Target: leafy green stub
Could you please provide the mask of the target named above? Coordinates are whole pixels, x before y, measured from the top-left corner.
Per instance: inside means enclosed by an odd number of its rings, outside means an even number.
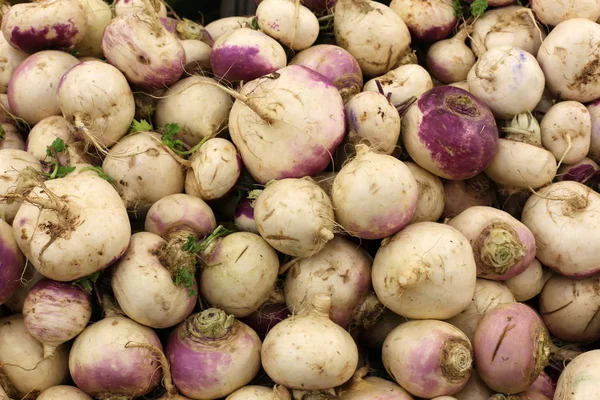
[[[141,121],[133,120],[133,121],[130,128],[130,132],[134,133],[141,132],[146,132],[154,130],[152,124],[148,122],[144,119],[140,120]]]
[[[113,183],[114,179],[108,175],[103,171],[102,167],[98,166],[88,166],[81,169],[81,172],[89,170],[93,171],[97,173],[99,177],[109,182],[109,183]]]
[[[210,139],[210,136],[206,136],[198,143],[191,148],[188,149],[184,142],[175,138],[176,134],[181,132],[181,128],[175,123],[170,123],[165,125],[162,135],[162,142],[165,146],[169,147],[172,151],[178,155],[183,157],[188,156],[192,154],[202,146],[206,141]]]
[[[259,30],[259,26],[258,24],[257,17],[253,17],[251,21],[250,27],[255,30]]]
[[[453,0],[453,7],[455,16],[460,19],[464,17],[463,9],[463,5],[461,1],[462,0]]]
[[[194,288],[194,282],[195,278],[193,274],[189,270],[185,268],[180,268],[174,276],[174,282],[176,286],[183,285],[189,292],[189,298],[197,294],[197,292]]]
[[[475,17],[479,17],[483,15],[487,9],[488,8],[488,4],[486,0],[475,0],[471,5],[470,7],[471,15]]]
[[[67,154],[68,145],[60,138],[56,138],[51,145],[46,147],[46,155],[54,160],[49,162],[53,172],[43,174],[50,179],[61,178],[65,176],[69,173],[75,170],[75,168],[67,165],[62,165],[60,161],[61,157]]]
[[[6,136],[6,133],[4,128],[2,124],[0,122],[0,141],[4,140]]]
[[[73,285],[78,287],[85,291],[87,294],[91,294],[93,290],[93,285],[98,279],[102,271],[98,271],[86,277],[73,281],[72,284]]]
[[[456,17],[460,19],[465,18],[465,19],[471,16],[476,17],[480,17],[484,14],[488,7],[488,4],[486,0],[474,0],[466,10],[464,4],[465,0],[453,0],[453,7]]]

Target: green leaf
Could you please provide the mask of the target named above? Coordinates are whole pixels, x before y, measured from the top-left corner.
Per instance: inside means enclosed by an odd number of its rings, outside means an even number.
[[[154,130],[152,124],[143,119],[139,121],[135,120],[133,120],[133,121],[130,128],[130,132],[134,133],[141,132],[146,132]]]
[[[259,30],[259,26],[257,21],[257,17],[253,17],[251,21],[251,28],[255,30]]]
[[[47,156],[52,157],[56,159],[56,155],[64,152],[67,150],[68,146],[62,139],[58,138],[56,138],[50,146],[47,146],[46,151]]]
[[[4,129],[2,124],[0,124],[0,141],[5,139],[6,135],[5,129]]]
[[[162,136],[162,143],[177,153],[185,152],[186,150],[185,144],[181,140],[175,139],[175,135],[181,131],[180,127],[175,123],[170,123],[165,125]]]
[[[196,254],[200,251],[200,247],[198,242],[196,241],[194,237],[190,235],[187,240],[183,248],[183,250],[192,254]]]
[[[173,279],[176,286],[183,285],[187,290],[188,288],[188,293],[189,297],[193,297],[198,292],[193,288],[195,279],[194,275],[188,270],[184,268],[180,268],[174,276]]]
[[[462,6],[461,0],[453,0],[453,7],[455,16],[460,19],[464,17],[463,8],[463,4]]]
[[[483,15],[487,9],[488,8],[488,4],[486,0],[475,0],[471,5],[470,7],[471,15],[475,17],[479,17]]]
[[[61,178],[74,171],[75,169],[75,167],[65,166],[58,166],[56,169],[56,173],[50,178]]]
[[[89,166],[82,168],[81,171],[82,172],[89,170],[96,172],[100,178],[104,179],[110,183],[114,183],[114,179],[105,173],[101,167],[97,166]]]
[[[101,271],[100,271],[95,272],[95,273],[83,278],[81,278],[72,282],[72,285],[79,287],[86,292],[86,293],[91,294],[93,290],[93,285],[98,279],[100,275]]]

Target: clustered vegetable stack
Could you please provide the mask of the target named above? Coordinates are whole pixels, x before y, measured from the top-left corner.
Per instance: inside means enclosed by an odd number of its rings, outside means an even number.
[[[203,26],[178,16],[159,0],[41,0],[3,6],[0,42],[0,305],[0,399],[79,399],[376,400],[600,400],[600,244],[600,82],[600,1],[530,0],[392,0],[389,6],[369,0],[262,0],[255,15],[224,18]]]

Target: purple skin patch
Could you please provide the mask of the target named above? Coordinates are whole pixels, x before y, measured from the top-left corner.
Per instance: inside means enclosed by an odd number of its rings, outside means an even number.
[[[20,284],[20,280],[24,267],[24,260],[20,253],[4,238],[0,237],[0,304],[6,302]]]
[[[212,49],[210,57],[211,67],[216,76],[232,81],[248,81],[253,80],[276,71],[278,67],[272,65],[269,60],[260,55],[259,47],[246,46],[228,45]]]
[[[424,93],[415,104],[423,115],[422,120],[418,128],[418,135],[421,142],[429,151],[432,159],[437,166],[448,175],[447,179],[461,180],[470,178],[480,173],[489,165],[496,154],[499,137],[496,122],[490,109],[483,103],[470,93],[460,88],[449,86],[438,86]]]
[[[452,33],[455,27],[458,20],[453,21],[455,22],[446,25],[438,26],[434,26],[424,30],[417,30],[409,28],[410,33],[413,40],[417,42],[433,43],[438,41],[444,39],[448,38]]]
[[[598,176],[598,171],[592,165],[588,164],[583,164],[578,166],[570,168],[566,174],[562,178],[563,181],[576,181],[582,183],[589,181],[592,177]]]
[[[10,42],[15,46],[21,50],[28,53],[34,53],[41,50],[48,49],[62,49],[70,47],[74,44],[74,39],[78,36],[79,30],[71,20],[67,23],[58,23],[51,26],[46,26],[40,29],[33,27],[22,31],[17,25],[13,28],[10,34]]]
[[[173,18],[167,17],[160,17],[160,21],[162,25],[167,31],[171,33],[175,33],[176,31],[177,26],[179,22],[178,20]],[[130,0],[126,0],[126,2],[128,1]]]
[[[251,204],[252,200],[246,198],[242,198],[239,202],[237,208],[236,206],[235,214],[235,218],[239,218],[243,216],[246,218],[253,220],[254,218],[254,209]]]

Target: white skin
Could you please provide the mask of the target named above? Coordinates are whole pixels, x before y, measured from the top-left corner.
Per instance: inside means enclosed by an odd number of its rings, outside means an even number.
[[[144,10],[146,6],[144,0],[117,0],[115,4],[115,12],[116,16],[135,13]],[[159,0],[151,0],[150,3],[154,8],[158,15],[162,17],[167,17],[167,9],[163,1]]]
[[[431,73],[443,83],[448,84],[459,81],[465,80],[469,71],[475,63],[476,59],[474,53],[465,43],[467,36],[467,30],[462,29],[453,38],[441,40],[436,42],[429,47],[427,54],[427,63],[435,69]],[[435,67],[443,69],[443,71],[436,71]]]
[[[410,223],[422,222],[427,221],[436,222],[440,217],[444,208],[444,190],[442,182],[440,178],[434,175],[412,162],[405,162],[405,165],[409,168],[415,179],[419,188],[419,198],[415,212],[411,219]]]
[[[241,172],[241,164],[235,146],[228,140],[221,138],[213,138],[204,143],[200,149],[198,149],[190,159],[193,176],[197,183],[198,196],[207,201],[219,199],[231,191],[238,180]]]
[[[31,154],[39,160],[49,160],[46,152],[48,147],[58,138],[64,141],[68,146],[67,150],[68,156],[68,163],[69,165],[81,162],[89,161],[90,157],[86,155],[81,142],[75,142],[73,135],[74,133],[70,125],[63,116],[51,116],[43,119],[36,124],[31,130],[28,135],[27,152]]]
[[[88,24],[85,34],[82,40],[76,44],[75,49],[80,57],[103,57],[103,54],[101,46],[102,35],[106,26],[107,26],[112,19],[112,11],[109,4],[101,0],[78,0],[83,6],[86,12]]]
[[[416,64],[407,64],[391,70],[384,75],[367,81],[363,87],[363,91],[374,91],[379,92],[376,81],[379,81],[386,96],[391,92],[391,101],[393,105],[398,105],[413,96],[417,97],[428,90],[434,87],[431,76],[427,70],[421,66]]]
[[[319,22],[314,14],[307,8],[302,5],[298,5],[292,0],[264,0],[258,6],[256,12],[257,18],[257,22],[261,30],[267,34],[293,50],[299,51],[309,47],[315,42],[319,34]]]
[[[446,28],[455,24],[457,20],[453,7],[452,0],[432,0],[428,1],[392,0],[389,7],[400,15],[412,32],[416,33],[417,37],[429,30],[434,29],[439,27]]]
[[[505,281],[504,282],[514,296],[517,301],[528,301],[539,294],[548,280],[552,275],[551,271],[544,268],[538,260],[534,259],[522,273]]]
[[[556,104],[550,108],[544,116],[540,124],[543,146],[553,154],[558,161],[568,164],[574,164],[579,162],[585,158],[589,151],[591,142],[591,132],[592,126],[591,115],[584,105],[575,101],[564,101]]]
[[[181,43],[184,49],[186,63],[184,67],[187,74],[190,74],[201,71],[209,71],[211,67],[210,62],[211,47],[207,44],[199,40],[191,39],[186,40],[181,40]]]
[[[218,19],[206,25],[205,28],[209,33],[214,40],[216,41],[219,37],[233,29],[236,29],[247,26],[248,23],[250,23],[253,16],[250,17],[246,16],[232,16]]]
[[[575,357],[572,361],[568,363],[565,369],[561,374],[558,380],[554,400],[593,399],[600,391],[600,372],[596,367],[600,361],[600,350],[591,350]]]
[[[27,169],[32,169],[41,173],[42,168],[41,163],[32,155],[22,150],[12,149],[4,149],[0,151],[0,192],[4,195],[10,194],[15,192],[16,187],[20,173]],[[7,222],[11,223],[20,207],[21,202],[18,198],[11,202],[0,202],[0,213]]]
[[[566,20],[574,18],[585,18],[595,22],[600,18],[600,1],[596,0],[579,0],[575,1],[569,0],[532,0],[530,5],[537,18],[546,25],[555,26]]]
[[[5,35],[0,35],[0,53],[2,56],[0,59],[0,93],[6,93],[8,84],[12,76],[14,71],[18,66],[22,62],[30,55],[17,49],[10,45],[4,36]]]
[[[84,392],[76,387],[72,386],[63,385],[59,385],[47,389],[38,395],[37,399],[42,400],[54,400],[65,399],[67,398],[71,400],[91,400],[93,399]]]
[[[25,142],[20,132],[19,133],[13,124],[7,123],[1,123],[4,131],[4,138],[0,140],[0,150],[5,149],[10,149],[25,150]]]

